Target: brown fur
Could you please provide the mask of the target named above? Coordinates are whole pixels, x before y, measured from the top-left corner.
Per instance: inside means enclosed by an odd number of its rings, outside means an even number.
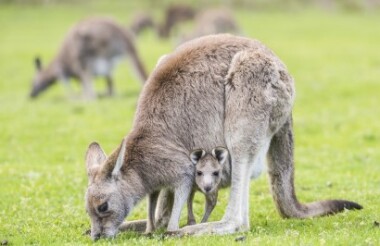
[[[241,32],[235,19],[232,13],[226,9],[223,8],[219,9],[211,9],[203,11],[196,15],[195,22],[195,26],[193,31],[185,35],[181,39],[181,43],[199,37],[212,34],[225,33],[238,34]]]
[[[96,96],[93,88],[92,81],[94,77],[100,75],[106,78],[108,89],[107,93],[111,96],[114,92],[112,74],[113,67],[119,58],[125,56],[129,57],[143,85],[147,77],[146,72],[139,58],[134,44],[132,38],[126,30],[111,19],[105,18],[91,18],[82,21],[75,25],[67,34],[57,55],[53,60],[46,68],[42,68],[40,59],[36,60],[37,71],[30,96],[35,98],[43,91],[53,84],[59,79],[67,81],[71,78],[79,79],[82,84],[86,98],[95,98]]]
[[[167,8],[165,12],[165,17],[163,24],[158,27],[158,31],[159,37],[163,38],[167,38],[170,37],[174,27],[179,24],[186,21],[193,19],[195,15],[195,10],[191,7],[186,5],[180,4],[176,4],[178,5],[172,5]]]
[[[90,181],[86,195],[87,209],[91,218],[92,229],[91,233],[93,238],[100,236],[115,236],[123,218],[127,216],[135,204],[147,195],[151,195],[158,191],[165,195],[159,196],[154,216],[150,213],[149,218],[155,217],[157,221],[148,221],[148,228],[155,228],[158,223],[168,225],[167,230],[172,231],[178,230],[181,209],[190,195],[194,178],[194,167],[187,154],[195,148],[211,149],[215,146],[227,146],[231,156],[231,192],[226,212],[222,221],[183,227],[178,233],[187,234],[215,233],[220,234],[249,230],[249,184],[252,167],[269,153],[269,175],[271,175],[273,195],[280,212],[290,217],[307,217],[326,214],[326,212],[339,212],[342,207],[351,208],[362,208],[357,204],[351,202],[349,207],[336,200],[330,202],[336,205],[334,211],[322,201],[306,206],[304,210],[294,195],[293,172],[293,157],[292,127],[289,123],[295,94],[293,79],[288,73],[284,64],[268,49],[256,40],[228,35],[213,35],[194,40],[179,47],[160,62],[149,78],[140,96],[132,129],[117,151],[107,159],[100,148],[90,148],[87,154],[87,169],[96,171],[88,172]],[[112,209],[108,218],[103,220],[104,215],[96,211],[98,204],[94,198],[103,198],[102,203],[107,202]],[[324,208],[322,213],[314,208]],[[100,154],[103,158],[91,158]],[[160,197],[169,198],[163,202]],[[149,213],[155,209],[149,208]]]
[[[155,24],[151,15],[147,13],[141,12],[143,13],[139,13],[135,14],[132,20],[131,26],[130,28],[132,32],[136,35],[140,34],[142,32],[146,29],[152,28],[153,29],[155,28]]]

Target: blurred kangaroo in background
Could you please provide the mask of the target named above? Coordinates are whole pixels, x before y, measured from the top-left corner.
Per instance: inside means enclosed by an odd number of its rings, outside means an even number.
[[[67,34],[57,55],[49,65],[43,68],[40,59],[36,58],[35,63],[37,72],[33,81],[32,91],[30,95],[33,99],[58,80],[62,80],[67,85],[70,78],[78,79],[82,84],[85,97],[89,99],[97,98],[93,86],[93,80],[95,76],[102,76],[106,79],[107,85],[107,95],[114,95],[114,88],[112,76],[112,72],[115,65],[123,56],[127,56],[130,60],[136,71],[142,84],[144,84],[147,78],[147,74],[141,62],[130,34],[122,27],[112,20],[107,18],[92,18],[80,22],[73,27]]]
[[[224,8],[209,9],[198,12],[190,6],[184,5],[171,5],[166,10],[164,16],[163,24],[155,23],[151,14],[147,13],[136,13],[132,20],[131,29],[137,35],[145,29],[151,28],[156,30],[157,33],[160,38],[169,38],[173,31],[174,28],[184,22],[195,19],[195,26],[192,32],[185,34],[180,37],[180,43],[202,36],[213,34],[224,33],[239,34],[240,30],[231,11]]]
[[[175,26],[183,22],[194,19],[196,12],[193,8],[187,5],[179,4],[175,5],[172,5],[167,8],[165,12],[164,18],[164,22],[160,25],[157,25],[158,31],[158,36],[162,38],[168,38],[171,34]]]
[[[232,13],[226,9],[222,8],[220,9],[210,9],[203,11],[196,15],[195,20],[195,26],[193,31],[187,34],[183,35],[180,39],[180,43],[199,37],[212,34],[224,33],[237,34],[241,32],[235,19]]]
[[[362,208],[359,204],[344,200],[327,200],[304,204],[300,203],[296,197],[294,185],[294,150],[292,116],[292,110],[295,94],[294,82],[284,65],[276,55],[257,40],[229,35],[212,35],[193,40],[182,45],[173,52],[162,58],[150,76],[140,95],[132,129],[115,151],[108,158],[97,143],[91,144],[87,151],[86,158],[87,173],[89,180],[86,196],[86,209],[91,219],[91,235],[94,240],[101,236],[114,237],[119,229],[128,228],[128,224],[134,221],[121,224],[139,201],[149,194],[148,221],[137,221],[150,232],[159,226],[167,225],[167,230],[179,234],[201,234],[208,233],[223,234],[249,230],[249,181],[254,170],[267,154],[269,175],[274,200],[280,214],[284,217],[307,218],[335,213],[348,209],[358,209]],[[199,145],[206,149],[211,149],[215,146],[226,146],[231,156],[231,186],[230,195],[225,215],[221,221],[187,226],[179,230],[179,222],[181,211],[189,197],[194,183],[195,167],[187,154]]]
[[[138,35],[146,29],[155,29],[156,27],[156,25],[152,17],[149,13],[143,12],[138,12],[133,16],[132,21],[130,27],[131,31],[136,35]]]
[[[154,21],[154,17],[151,13],[147,12],[139,12],[134,15],[131,22],[130,27],[132,31],[136,36],[140,34],[143,30],[151,28],[154,32],[155,31],[158,37],[164,39],[169,38],[176,26],[177,26],[184,22],[194,19],[196,11],[191,7],[187,5],[181,4],[177,4],[175,5],[171,5],[167,8],[165,10],[162,22],[158,21]]]

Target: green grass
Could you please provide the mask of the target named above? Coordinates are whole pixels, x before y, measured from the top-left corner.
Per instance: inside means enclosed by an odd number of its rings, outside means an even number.
[[[257,38],[274,50],[287,65],[296,81],[297,97],[294,110],[294,123],[296,138],[296,189],[301,202],[327,198],[346,198],[361,203],[365,209],[361,211],[345,212],[335,216],[303,220],[281,219],[274,207],[265,175],[251,184],[251,209],[250,216],[251,228],[249,232],[226,236],[189,237],[180,239],[161,239],[159,234],[150,239],[130,232],[121,234],[113,241],[101,240],[100,244],[117,243],[135,245],[163,244],[168,245],[212,245],[233,244],[237,236],[246,235],[245,245],[380,245],[380,228],[374,226],[374,221],[380,221],[380,121],[380,32],[378,28],[380,16],[373,14],[326,13],[311,11],[278,13],[260,13],[241,10],[235,13],[246,35]],[[27,99],[33,74],[33,57],[39,53],[46,62],[53,57],[66,30],[78,20],[90,15],[110,15],[127,24],[133,10],[124,4],[117,2],[111,4],[38,6],[10,5],[0,5],[0,241],[7,240],[10,245],[29,244],[90,244],[91,240],[82,234],[90,225],[84,207],[84,194],[87,182],[84,164],[84,154],[89,143],[97,139],[108,153],[118,145],[122,137],[130,131],[140,87],[127,62],[122,63],[117,69],[115,77],[118,96],[93,102],[68,99],[61,85],[56,85],[33,102]],[[172,50],[175,41],[159,42],[152,33],[145,33],[138,41],[138,48],[145,65],[151,72],[159,56]],[[211,219],[216,221],[222,217],[228,197],[228,191],[223,191]],[[144,202],[132,212],[131,219],[146,218]],[[203,197],[197,194],[195,209],[199,219],[203,212]],[[104,90],[104,81],[98,80],[97,90]],[[184,210],[182,224],[186,214]]]

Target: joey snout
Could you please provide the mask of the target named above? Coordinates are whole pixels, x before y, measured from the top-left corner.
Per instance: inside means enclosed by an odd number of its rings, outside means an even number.
[[[217,186],[217,181],[213,175],[209,174],[203,174],[203,175],[197,178],[196,183],[203,193],[207,194],[213,192]]]
[[[209,193],[212,189],[212,186],[210,185],[206,185],[208,186],[204,186],[203,189],[205,193]]]
[[[99,238],[100,240],[101,234],[102,233],[98,232],[96,233],[91,233],[91,238],[93,241],[97,241]]]
[[[199,185],[199,186],[201,190],[204,194],[209,194],[215,191],[216,186],[215,184],[211,182],[212,183],[204,183],[201,185]]]

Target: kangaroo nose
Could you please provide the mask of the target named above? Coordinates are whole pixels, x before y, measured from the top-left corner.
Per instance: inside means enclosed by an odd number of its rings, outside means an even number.
[[[97,233],[93,235],[92,234],[92,239],[95,241],[99,239],[100,239],[101,233]]]
[[[204,188],[206,192],[210,192],[212,188],[211,186],[207,186]]]

